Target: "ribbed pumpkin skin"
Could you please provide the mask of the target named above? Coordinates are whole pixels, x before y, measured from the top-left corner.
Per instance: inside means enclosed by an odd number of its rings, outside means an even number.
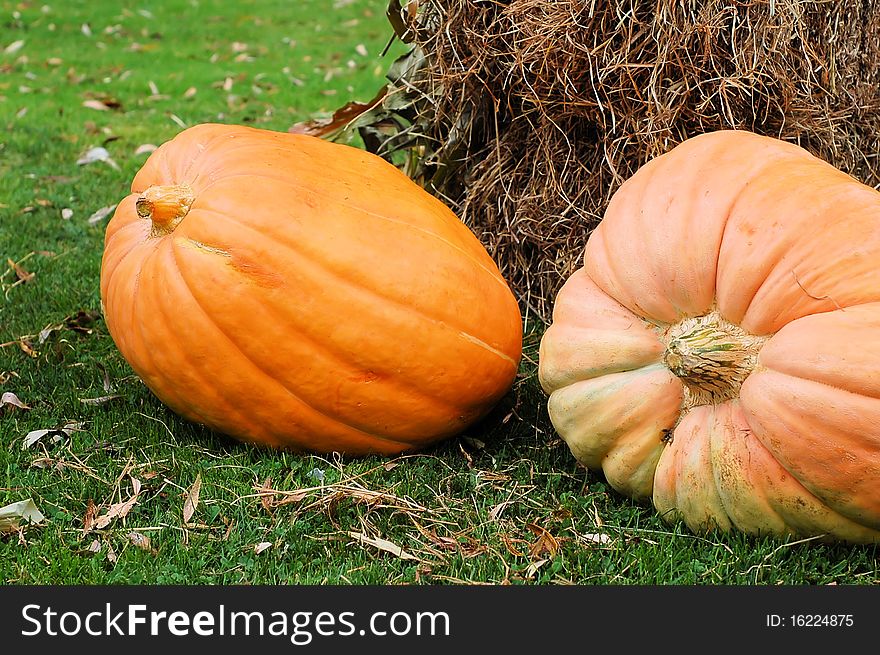
[[[132,193],[120,202],[106,232],[100,289],[108,328],[121,353],[156,396],[182,416],[242,440],[275,447],[356,455],[414,450],[457,433],[487,413],[513,384],[521,354],[521,315],[511,291],[483,246],[450,210],[385,161],[361,150],[309,137],[236,126],[204,124],[186,130],[154,151],[132,182]],[[161,235],[136,210],[137,199],[151,187],[185,185],[192,190],[193,205],[173,231]]]
[[[682,520],[697,533],[713,528],[780,535],[813,536],[856,542],[880,542],[880,194],[792,144],[742,131],[723,131],[696,136],[647,164],[620,188],[586,246],[584,265],[565,284],[554,304],[553,322],[543,338],[539,355],[539,378],[549,397],[549,414],[576,457],[588,467],[603,470],[612,486],[631,497],[650,499],[667,520]],[[727,397],[715,396],[708,402],[696,400],[693,379],[675,374],[678,360],[671,346],[682,322],[698,316],[719,325],[717,316],[744,333],[757,354],[745,367],[746,380]],[[698,357],[732,357],[722,348],[707,348]]]

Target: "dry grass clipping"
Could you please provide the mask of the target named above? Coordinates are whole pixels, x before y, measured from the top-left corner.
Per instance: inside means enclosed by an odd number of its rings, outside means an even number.
[[[639,166],[691,136],[720,128],[746,129],[792,141],[874,187],[880,183],[880,5],[874,0],[831,1],[777,0],[636,1],[628,0],[423,0],[417,4],[392,1],[388,16],[425,59],[424,65],[390,86],[389,97],[407,94],[416,99],[417,116],[407,138],[394,143],[419,159],[421,182],[452,205],[494,256],[527,310],[546,322],[558,287],[578,265],[587,236],[600,219],[611,195]]]

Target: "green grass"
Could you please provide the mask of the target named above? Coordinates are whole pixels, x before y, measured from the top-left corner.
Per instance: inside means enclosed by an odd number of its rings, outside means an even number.
[[[90,214],[121,199],[147,154],[135,154],[140,144],[164,142],[186,125],[217,120],[283,130],[298,120],[328,113],[348,100],[372,98],[392,57],[378,58],[389,37],[382,0],[254,0],[241,2],[158,0],[130,12],[103,2],[26,3],[0,1],[0,51],[23,39],[17,52],[0,53],[0,294],[0,386],[31,406],[30,411],[6,411],[0,418],[0,506],[32,496],[47,521],[0,538],[0,583],[284,583],[763,584],[877,584],[876,548],[777,541],[730,534],[701,538],[662,523],[650,508],[619,497],[599,476],[579,468],[550,425],[535,374],[537,334],[527,335],[525,361],[516,388],[491,416],[465,434],[414,456],[344,460],[254,449],[185,422],[163,407],[134,375],[117,352],[100,317],[73,330],[65,321],[79,312],[100,313],[98,282],[105,220],[89,225]],[[85,533],[83,528],[90,501],[101,512],[132,495],[133,477],[142,484],[138,500],[125,517]],[[28,431],[62,426],[71,421],[83,428],[55,441],[48,435],[27,450],[21,444]],[[86,150],[104,145],[117,165],[75,163]],[[188,525],[182,518],[186,492],[200,477],[200,501]],[[409,556],[401,557],[356,538],[359,534],[397,544]],[[107,383],[119,397],[98,406],[80,401],[108,395]],[[7,258],[35,277],[19,284]],[[82,103],[98,99],[118,108],[99,112]],[[150,538],[147,549],[134,544],[132,532]],[[285,492],[259,499],[259,487]]]

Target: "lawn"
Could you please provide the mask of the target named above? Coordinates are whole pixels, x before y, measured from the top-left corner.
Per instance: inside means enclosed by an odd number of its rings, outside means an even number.
[[[30,408],[0,407],[0,506],[32,497],[46,520],[0,537],[0,584],[146,583],[549,584],[878,584],[877,548],[760,539],[739,535],[696,536],[660,521],[651,508],[620,497],[598,476],[579,467],[550,424],[536,374],[538,331],[526,334],[523,365],[514,389],[488,418],[462,435],[413,456],[353,460],[265,451],[241,444],[176,417],[154,397],[118,354],[101,318],[98,282],[107,209],[119,201],[150,150],[187,126],[205,122],[237,123],[284,131],[297,121],[326,116],[346,101],[372,98],[400,44],[381,57],[391,34],[383,0],[157,0],[128,10],[111,3],[77,0],[54,4],[0,0],[0,294],[0,387]]]

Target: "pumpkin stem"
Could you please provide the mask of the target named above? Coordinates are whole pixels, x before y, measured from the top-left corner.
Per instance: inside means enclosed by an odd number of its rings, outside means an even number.
[[[755,367],[760,349],[769,337],[759,337],[751,334],[720,316],[716,310],[706,315],[686,319],[668,329],[665,336],[666,348],[663,361],[675,375],[682,379],[686,387],[685,406],[689,408],[694,406],[720,403],[738,396],[742,384]]]
[[[172,232],[188,213],[194,200],[193,190],[187,185],[163,185],[161,186],[152,186],[142,193],[136,202],[136,210],[139,216],[151,220],[153,225],[152,236],[163,236]]]

